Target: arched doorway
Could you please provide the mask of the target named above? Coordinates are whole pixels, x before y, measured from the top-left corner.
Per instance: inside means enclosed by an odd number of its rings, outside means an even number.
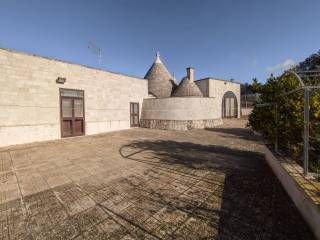
[[[236,118],[238,115],[238,105],[236,96],[232,91],[228,91],[224,94],[222,102],[222,117],[225,118]]]

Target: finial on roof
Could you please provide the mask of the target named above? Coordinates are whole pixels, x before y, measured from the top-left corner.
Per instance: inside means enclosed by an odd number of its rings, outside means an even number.
[[[161,52],[157,51],[156,56],[155,63],[162,63],[160,59],[160,53]]]

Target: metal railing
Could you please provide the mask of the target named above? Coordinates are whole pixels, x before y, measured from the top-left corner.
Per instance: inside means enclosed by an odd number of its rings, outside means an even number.
[[[296,72],[289,70],[283,73],[280,77],[281,78],[286,75],[291,75],[295,77],[299,82],[299,87],[287,92],[285,92],[280,96],[284,97],[303,90],[304,96],[304,119],[303,142],[303,167],[304,175],[307,176],[309,171],[309,151],[310,146],[309,142],[310,138],[310,131],[309,133],[310,125],[310,92],[314,90],[320,90],[320,85],[310,86],[305,84],[301,77],[302,76],[315,76],[320,77],[320,71],[304,71]],[[256,104],[256,107],[263,107],[274,106],[276,109],[275,120],[276,124],[275,135],[275,152],[279,152],[278,129],[278,118],[277,114],[278,102]]]

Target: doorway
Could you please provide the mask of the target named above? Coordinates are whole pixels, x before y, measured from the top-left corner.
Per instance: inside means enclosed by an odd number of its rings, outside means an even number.
[[[139,125],[139,103],[135,102],[131,102],[130,105],[130,126],[133,127],[138,127]]]
[[[237,99],[235,95],[232,91],[229,91],[224,94],[222,104],[222,117],[227,118],[236,118],[238,115],[238,108]]]
[[[61,126],[61,136],[64,137],[80,136],[85,134],[85,124],[84,101],[84,91],[80,90],[64,89],[60,89],[60,104]]]

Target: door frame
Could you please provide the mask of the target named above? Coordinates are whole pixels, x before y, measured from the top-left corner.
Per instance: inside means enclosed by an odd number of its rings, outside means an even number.
[[[140,125],[140,115],[139,117],[140,113],[140,109],[139,102],[130,102],[130,110],[129,109],[130,113],[129,111],[130,117],[130,127],[139,127]],[[132,112],[134,111],[130,111],[134,109],[132,109],[133,104],[137,104],[138,108],[138,114],[137,112],[138,119],[138,123],[136,124],[132,124],[131,121],[131,112]],[[136,115],[135,113],[133,116]]]
[[[226,91],[222,98],[222,109],[221,114],[222,112],[222,118],[237,118],[239,113],[238,104],[238,100],[236,96],[233,91]],[[226,100],[227,98],[234,99],[234,112],[230,115],[232,116],[226,116]],[[231,115],[234,114],[236,115]],[[231,112],[231,109],[230,110]]]
[[[59,88],[59,93],[60,111],[60,132],[61,138],[65,138],[78,136],[82,136],[86,134],[85,121],[85,97],[84,90],[75,89],[63,88]],[[83,132],[84,133],[75,135],[67,136],[63,136],[63,122],[62,105],[62,100],[63,98],[72,99],[82,99],[83,101]],[[61,92],[64,90],[68,90],[82,92],[83,94],[83,98],[79,97],[67,97],[61,96]],[[72,115],[74,116],[74,107],[72,104],[73,109],[72,110]],[[75,118],[73,116],[70,120],[74,119]]]

